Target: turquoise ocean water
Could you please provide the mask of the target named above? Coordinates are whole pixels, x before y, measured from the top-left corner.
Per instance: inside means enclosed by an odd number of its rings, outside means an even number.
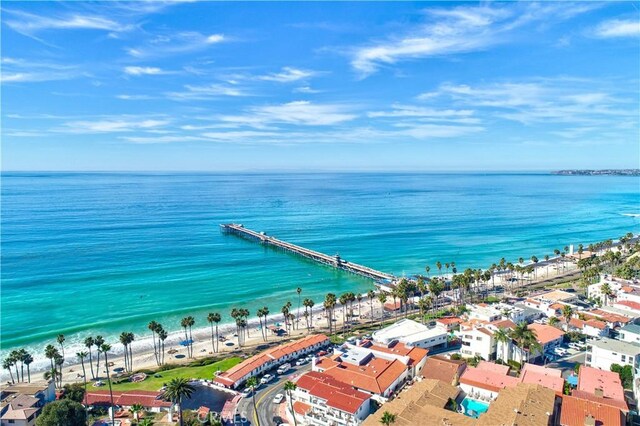
[[[168,330],[179,331],[179,318],[193,314],[199,326],[206,327],[206,312],[218,311],[227,316],[232,307],[248,307],[253,314],[260,305],[277,312],[288,299],[297,306],[296,286],[303,287],[302,295],[320,302],[327,292],[366,291],[373,287],[371,281],[335,270],[219,232],[219,223],[237,222],[288,241],[398,275],[422,273],[426,264],[455,261],[459,269],[488,266],[503,256],[515,262],[518,257],[542,256],[571,243],[587,243],[640,231],[640,179],[627,177],[569,177],[537,174],[123,174],[5,173],[2,177],[2,230],[1,333],[2,351],[21,346],[29,347],[41,359],[42,346],[64,332],[71,346],[89,334],[114,336],[125,330],[145,335],[148,321],[159,320]]]

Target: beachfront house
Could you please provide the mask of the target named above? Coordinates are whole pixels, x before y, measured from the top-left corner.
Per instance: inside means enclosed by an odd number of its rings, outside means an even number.
[[[346,344],[345,347],[355,347],[364,348],[370,351],[373,355],[377,357],[391,360],[395,359],[405,364],[408,372],[407,376],[410,380],[420,374],[427,360],[428,350],[422,348],[409,346],[397,341],[393,341],[388,344],[375,343],[369,340],[359,341],[357,345]]]
[[[173,408],[173,403],[163,400],[163,392],[155,391],[131,390],[133,391],[113,391],[114,405],[118,407],[122,410],[130,410],[134,404],[139,404],[147,411],[156,413],[164,411],[169,411]],[[85,402],[87,406],[98,407],[105,407],[107,408],[111,406],[110,393],[108,390],[89,390],[85,396]]]
[[[292,395],[294,413],[299,422],[306,425],[323,426],[329,424],[339,426],[357,426],[368,416],[371,410],[371,395],[357,390],[347,384],[339,381],[328,375],[311,371],[300,376],[296,382],[296,388]]]
[[[398,341],[409,346],[434,350],[446,348],[448,340],[448,335],[447,330],[441,327],[429,327],[415,321],[408,319],[402,319],[384,328],[373,333],[371,338],[376,342],[386,345],[394,341]]]
[[[585,365],[603,370],[610,371],[611,364],[630,365],[635,369],[640,367],[640,344],[605,337],[598,340],[592,340],[587,342]]]
[[[49,381],[45,383],[21,383],[9,384],[0,388],[0,426],[31,426],[35,425],[36,419],[40,414],[43,406],[47,403],[55,400],[55,386],[53,381]]]

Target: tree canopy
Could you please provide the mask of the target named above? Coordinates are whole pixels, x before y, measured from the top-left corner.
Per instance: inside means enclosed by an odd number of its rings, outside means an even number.
[[[80,404],[70,399],[63,399],[47,404],[44,408],[42,413],[36,420],[36,426],[58,426],[62,425],[69,426],[85,426],[87,418],[85,408]]]

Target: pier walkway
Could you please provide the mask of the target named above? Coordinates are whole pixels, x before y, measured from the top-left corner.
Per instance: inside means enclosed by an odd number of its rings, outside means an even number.
[[[339,255],[331,256],[277,239],[262,232],[257,232],[247,228],[240,224],[221,224],[220,226],[223,232],[238,235],[250,239],[256,240],[264,244],[279,248],[315,261],[327,265],[375,280],[392,281],[396,278],[391,274],[386,273],[361,265],[343,260]]]

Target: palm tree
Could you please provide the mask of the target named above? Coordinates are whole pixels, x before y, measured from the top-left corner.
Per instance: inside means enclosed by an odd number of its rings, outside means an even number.
[[[96,373],[99,378],[100,373],[99,369],[100,357],[100,352],[99,348],[105,343],[104,338],[100,335],[98,335],[94,340],[94,342],[97,348],[98,348],[97,353]]]
[[[190,398],[195,389],[186,378],[173,378],[167,385],[163,398],[166,400],[178,405],[179,422],[180,426],[183,426],[182,405],[183,398]]]
[[[568,325],[571,318],[573,314],[573,310],[571,306],[567,305],[564,305],[564,306],[562,309],[563,316],[565,317],[565,321],[567,329],[568,331]]]
[[[15,355],[17,360],[21,362],[20,369],[20,381],[24,382],[24,372],[25,358],[28,354],[29,355],[25,349],[23,348],[22,348],[17,351]]]
[[[431,305],[431,299],[429,298],[423,298],[419,299],[418,304],[420,311],[420,315],[421,321],[424,325],[425,319],[425,312],[426,310],[427,312]]]
[[[373,324],[374,318],[374,310],[373,301],[376,295],[375,291],[373,290],[369,290],[367,293],[367,295],[369,299],[371,315],[371,321]]]
[[[128,352],[127,348],[128,342],[128,335],[126,332],[122,332],[119,338],[120,343],[124,346],[124,357],[125,371],[129,371],[128,366]]]
[[[382,424],[386,426],[390,426],[391,424],[395,423],[396,419],[396,415],[391,413],[387,411],[385,411],[381,417],[380,422]]]
[[[106,370],[107,380],[109,388],[110,399],[110,403],[111,423],[115,425],[114,416],[114,411],[115,409],[113,399],[112,385],[109,370],[108,353],[111,349],[110,345],[106,343],[102,343],[99,348],[98,353],[102,352],[104,354]]]
[[[255,391],[258,385],[258,381],[256,377],[249,377],[246,382],[246,386],[251,389],[253,403],[254,413],[254,418],[256,419],[257,423],[258,426],[260,425],[259,417],[257,411],[257,406],[255,398]]]
[[[160,343],[161,347],[161,351],[159,355],[160,357],[160,363],[164,365],[165,346],[164,341],[167,339],[168,335],[167,331],[160,327],[158,331],[158,336]]]
[[[138,426],[152,426],[154,425],[154,421],[152,418],[146,417],[145,418],[141,420],[138,424]]]
[[[81,361],[81,363],[83,374],[83,378],[85,394],[85,406],[86,404],[87,382],[86,376],[86,372],[85,368],[84,359],[88,356],[87,352],[81,351],[77,353],[76,354],[77,358]]]
[[[216,312],[214,313],[209,313],[207,316],[207,320],[210,324],[211,330],[212,350],[217,353],[218,351],[218,325],[221,320],[221,314]],[[214,323],[215,325],[215,341],[214,338]]]
[[[302,288],[300,287],[299,286],[296,290],[296,291],[298,295],[298,309],[296,313],[296,322],[300,323],[299,322],[299,319],[301,303],[301,296]]]
[[[129,371],[133,371],[133,362],[132,347],[132,343],[135,339],[135,337],[133,333],[128,331],[127,336],[128,345],[129,353]]]
[[[292,392],[296,390],[298,386],[294,383],[290,381],[286,381],[284,385],[284,389],[287,394],[287,396],[289,400],[291,412],[292,412],[294,421],[294,426],[297,426],[297,422],[293,408]]]
[[[24,358],[23,361],[26,366],[27,366],[28,381],[30,384],[30,364],[33,363],[34,359],[31,354],[27,353]]]
[[[64,357],[64,347],[65,337],[63,334],[59,334],[56,339],[56,340],[60,347],[62,356]]]
[[[314,303],[312,300],[313,299],[305,298],[303,302],[303,306],[305,307],[305,312],[307,321],[306,322],[307,326],[307,330],[311,328],[309,318],[312,322],[313,317],[313,313],[312,309],[311,309],[311,313],[309,316],[309,308],[313,307]]]
[[[134,417],[135,422],[138,423],[139,421],[139,413],[143,411],[145,409],[144,408],[141,404],[137,403],[136,403],[131,406],[130,410]]]
[[[267,323],[268,325],[268,316],[270,312],[268,307],[267,306],[263,306],[262,311],[264,317],[265,337],[265,341],[268,340]]]
[[[346,313],[347,295],[346,293],[340,296],[338,300],[342,307],[343,317],[343,323],[342,332],[343,336],[345,335],[346,323],[347,316]]]
[[[358,303],[358,315],[359,317],[362,315],[361,310],[361,302],[363,298],[363,295],[360,293],[358,293],[355,297]]]
[[[324,305],[323,303],[324,308],[327,313],[327,318],[329,329],[329,333],[332,334],[333,323],[332,325],[333,319],[333,311],[335,307],[337,299],[336,300],[336,295],[332,293],[328,293],[325,298]]]
[[[91,348],[94,346],[95,342],[93,338],[94,337],[88,336],[90,337],[85,338],[84,343],[85,347],[88,347],[89,361],[92,377],[93,380],[95,376],[93,369],[92,358],[92,352]]]
[[[181,319],[181,326],[184,330],[185,340],[185,345],[187,348],[187,355],[190,359],[191,355],[189,343],[188,329],[189,325],[189,321],[188,317],[185,317]]]
[[[610,286],[606,281],[601,287],[601,292],[604,297],[604,305],[607,306],[609,297],[613,294],[613,292]]]
[[[426,265],[428,266],[425,266],[425,270],[427,275],[427,277],[429,277],[430,271],[430,266]]]
[[[439,261],[437,261],[436,264],[436,266],[439,272],[439,275],[441,275],[442,263]]]
[[[502,344],[503,346],[502,356],[499,358],[506,362],[510,361],[509,360],[509,344],[511,340],[510,336],[504,328],[498,328],[494,334],[494,338],[497,342]],[[505,361],[504,351],[505,353],[505,347],[507,352],[506,359]]]
[[[15,381],[13,377],[12,369],[11,369],[14,363],[14,359],[10,356],[6,358],[5,358],[2,365],[2,368],[8,370],[10,374],[11,382],[15,384]]]
[[[50,361],[50,369],[56,371],[56,375],[54,375],[55,382],[57,385],[57,370],[54,366],[54,363],[56,359],[60,356],[58,350],[52,345],[47,345],[45,348],[45,355]],[[18,377],[17,370],[16,371],[16,377],[17,375]],[[17,377],[18,381],[20,379]],[[14,360],[15,362],[15,357]]]
[[[265,328],[263,327],[262,320],[263,313],[262,308],[258,308],[256,312],[256,316],[258,317],[260,326],[261,336],[262,334],[262,339],[265,340]]]
[[[156,359],[156,362],[159,366],[160,362],[159,357],[158,350],[155,338],[156,336],[156,332],[159,328],[159,324],[155,321],[150,321],[147,326],[147,327],[151,332],[152,330],[152,337],[154,348],[154,355]]]

